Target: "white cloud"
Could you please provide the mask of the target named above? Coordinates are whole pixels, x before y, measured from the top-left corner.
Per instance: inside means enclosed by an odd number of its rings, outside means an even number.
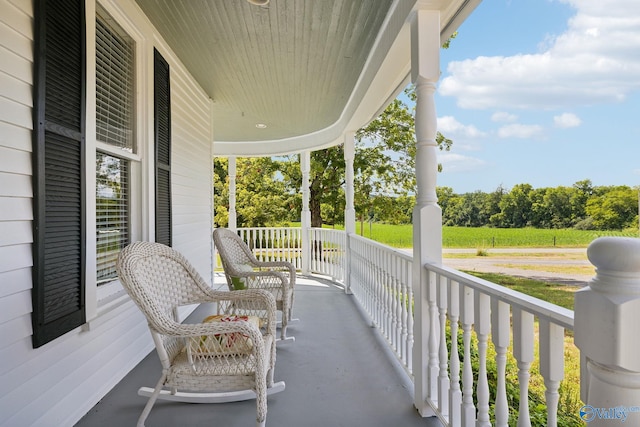
[[[448,152],[442,152],[438,154],[438,161],[442,164],[443,168],[447,173],[458,172],[463,172],[478,171],[484,169],[488,165],[487,162],[481,159],[462,155]]]
[[[449,138],[453,136],[457,136],[473,138],[480,138],[485,136],[486,134],[472,125],[464,125],[451,116],[444,116],[437,119],[437,126],[439,131]]]
[[[496,112],[491,116],[491,120],[495,122],[505,122],[509,123],[513,122],[517,120],[518,116],[510,113],[504,112]]]
[[[498,131],[498,136],[501,138],[516,138],[527,139],[542,136],[543,130],[542,126],[536,125],[511,124],[501,127]]]
[[[582,121],[578,116],[572,113],[564,113],[560,115],[554,116],[554,125],[559,128],[568,128],[577,127],[581,125]]]
[[[640,89],[640,21],[640,2],[636,0],[611,0],[604,2],[589,0],[561,0],[575,8],[576,13],[568,22],[568,28],[564,33],[544,41],[545,50],[539,53],[510,56],[481,57],[450,63],[447,70],[449,75],[442,80],[439,89],[443,96],[456,96],[459,107],[477,109],[496,108],[560,108],[568,106],[589,105],[623,101],[631,91]]]

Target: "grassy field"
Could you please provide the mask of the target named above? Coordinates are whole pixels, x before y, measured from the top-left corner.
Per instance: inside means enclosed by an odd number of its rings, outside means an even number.
[[[483,248],[532,247],[587,247],[590,242],[601,236],[617,236],[638,237],[638,231],[621,232],[609,231],[587,231],[571,229],[540,229],[528,228],[514,229],[451,227],[443,227],[443,235],[442,242],[444,248]],[[406,225],[372,224],[366,223],[361,232],[360,225],[357,223],[356,232],[364,236],[393,247],[402,248],[412,247],[412,225]]]

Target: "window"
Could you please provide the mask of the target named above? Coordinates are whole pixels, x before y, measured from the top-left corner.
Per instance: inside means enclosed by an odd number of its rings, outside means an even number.
[[[130,241],[130,200],[131,196],[130,173],[132,162],[136,162],[135,125],[135,43],[117,23],[102,9],[98,6],[96,24],[96,134],[97,142],[96,165],[96,227],[97,281],[99,285],[110,281],[116,278],[115,264],[119,253]]]
[[[129,243],[129,197],[130,192],[129,185],[129,161],[110,155],[98,152],[96,163],[96,209],[97,231],[97,283],[101,284],[109,281],[116,277],[115,265],[120,250]]]

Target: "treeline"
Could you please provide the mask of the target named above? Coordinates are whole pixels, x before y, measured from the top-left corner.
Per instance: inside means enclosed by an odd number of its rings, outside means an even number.
[[[515,228],[529,227],[553,229],[614,230],[638,229],[638,188],[627,186],[594,186],[589,179],[574,183],[571,187],[534,188],[529,184],[518,184],[509,190],[500,186],[495,191],[488,193],[479,191],[457,195],[450,187],[437,187],[438,204],[442,207],[443,226]],[[274,226],[300,221],[302,202],[300,171],[298,159],[294,156],[281,158],[237,158],[236,193],[237,226],[242,227]],[[387,195],[359,192],[356,185],[355,205],[357,220],[362,224],[370,221],[394,224],[410,224],[416,198],[411,195]],[[319,198],[319,214],[324,224],[343,224],[345,206],[344,181],[325,175],[324,179],[335,182],[330,187],[325,184]],[[214,187],[215,223],[219,226],[228,226],[229,196],[227,169],[227,159],[214,160]]]
[[[501,187],[490,193],[476,192],[457,195],[449,188],[438,188],[439,203],[443,209],[443,225],[476,227],[487,226],[503,228],[514,228],[529,227],[553,229],[573,228],[585,230],[622,230],[630,228],[638,229],[638,212],[639,206],[638,189],[627,186],[593,186],[590,180],[582,180],[570,187],[534,188],[529,184],[518,184],[508,191]]]

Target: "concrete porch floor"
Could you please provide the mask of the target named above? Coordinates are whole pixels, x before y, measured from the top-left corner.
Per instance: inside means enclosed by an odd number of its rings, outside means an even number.
[[[442,425],[437,418],[421,418],[412,404],[413,387],[407,376],[374,329],[370,326],[353,296],[346,295],[342,289],[331,282],[320,278],[298,276],[293,316],[300,320],[289,325],[288,335],[296,338],[295,342],[290,341],[278,343],[275,380],[286,382],[286,390],[268,397],[267,426],[295,427],[358,426],[368,427],[411,426],[433,427]],[[154,387],[161,373],[160,364],[154,350],[120,383],[77,423],[75,427],[120,426],[134,426],[147,400],[137,395],[138,388],[142,386]],[[193,404],[157,401],[146,422],[147,427],[184,426],[255,426],[255,400],[242,402],[219,404]],[[197,309],[191,317],[202,318]]]

